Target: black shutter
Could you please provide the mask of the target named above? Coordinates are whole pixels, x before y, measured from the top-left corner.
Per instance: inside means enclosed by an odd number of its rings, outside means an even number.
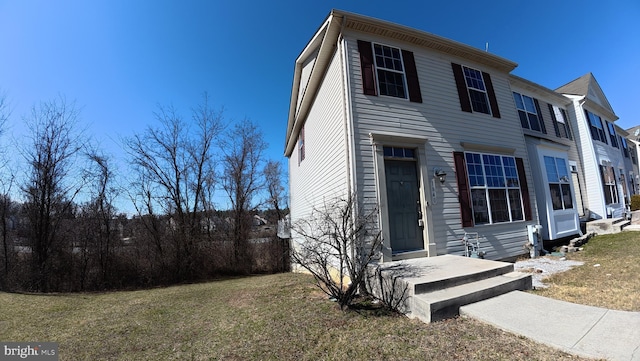
[[[482,74],[485,84],[487,92],[492,113],[493,117],[500,118],[500,113],[498,105],[497,100],[492,83],[490,75],[486,72],[482,72]]]
[[[541,128],[542,132],[542,133],[547,134],[546,128],[544,120],[539,103],[539,101],[535,98],[533,98],[535,107],[537,112]]]
[[[561,108],[560,109],[561,113],[564,118],[565,124],[565,128],[569,139],[572,140],[572,136],[570,126],[570,122],[565,110]]]
[[[375,80],[375,73],[373,62],[374,61],[372,48],[371,43],[366,41],[358,40],[358,50],[360,54],[361,69],[362,75],[363,90],[364,94],[369,95],[377,95],[376,85]]]
[[[410,101],[413,102],[422,103],[422,99],[416,66],[414,56],[412,52],[406,50],[402,50],[402,53],[404,64],[409,96]]]
[[[527,181],[523,162],[523,158],[515,158],[519,181],[520,181],[520,186],[522,197],[524,212],[525,220],[528,221],[532,220],[532,211]]]
[[[461,218],[463,227],[472,227],[474,226],[470,195],[470,187],[469,187],[465,161],[463,152],[453,152],[456,176],[459,194],[458,196],[460,207]]]
[[[461,109],[466,112],[472,112],[472,108],[464,76],[461,65],[453,63],[451,63],[454,76],[458,93],[461,106]]]
[[[551,115],[552,120],[554,127],[555,132],[557,137],[561,137],[561,132],[560,134],[559,125],[556,116],[555,116],[552,104],[549,104],[548,102],[548,108]]]

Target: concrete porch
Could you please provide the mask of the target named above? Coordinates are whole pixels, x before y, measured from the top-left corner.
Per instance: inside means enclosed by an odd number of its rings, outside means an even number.
[[[631,224],[631,221],[623,217],[619,218],[613,218],[601,219],[590,221],[586,223],[586,230],[587,234],[592,233],[597,234],[597,235],[618,233]]]
[[[515,290],[526,290],[532,288],[532,275],[514,271],[513,263],[502,262],[451,255],[443,255],[435,257],[389,262],[373,266],[369,270],[369,288],[374,295],[388,303],[395,303],[401,311],[411,318],[417,318],[427,323],[440,320],[458,315],[460,306],[480,301]]]

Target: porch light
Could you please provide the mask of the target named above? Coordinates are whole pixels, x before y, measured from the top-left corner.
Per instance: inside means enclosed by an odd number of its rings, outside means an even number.
[[[434,168],[434,178],[438,179],[442,185],[443,184],[444,184],[446,180],[446,177],[447,173],[441,168],[436,168],[438,167]]]

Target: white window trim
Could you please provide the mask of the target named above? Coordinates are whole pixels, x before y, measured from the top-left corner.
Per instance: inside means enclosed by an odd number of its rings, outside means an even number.
[[[473,109],[473,101],[470,94],[468,94],[471,105],[473,112],[481,113],[484,114],[493,115],[492,113],[491,104],[489,100],[489,97],[485,80],[481,70],[466,66],[462,64],[462,71],[466,87],[468,92],[471,89],[480,92],[484,94],[484,98],[488,109],[488,113],[480,112]],[[473,86],[469,85],[465,71],[465,69],[474,70],[472,71],[478,72],[480,76],[480,80],[482,81],[482,85],[485,89],[480,89]]]
[[[534,98],[515,91],[512,93],[519,96],[524,108],[519,108],[516,101],[516,109],[519,111],[524,111],[527,116],[528,130],[539,132],[543,133],[542,121],[540,115],[539,115],[535,106],[535,102]],[[538,121],[537,127],[540,129],[538,130],[533,129],[529,116],[529,114],[535,115]],[[533,112],[526,109],[525,97],[531,99],[533,106]]]
[[[470,191],[481,189],[485,191],[485,198],[487,205],[487,209],[489,221],[486,223],[477,223],[475,220],[475,211],[473,208],[473,195],[471,195],[472,209],[472,217],[476,226],[509,223],[523,221],[525,220],[525,212],[521,184],[520,176],[517,172],[517,165],[515,157],[512,155],[487,153],[471,151],[465,151],[465,165],[467,173],[467,179]],[[487,180],[486,170],[483,157],[485,155],[500,157],[503,173],[503,177],[507,178],[504,171],[505,166],[502,160],[505,157],[513,159],[514,163],[516,166],[516,175],[518,178],[518,186],[511,186],[505,181],[505,186],[501,187],[489,186]],[[492,213],[491,200],[489,193],[489,189],[502,189],[507,192],[506,197],[509,220],[507,221],[494,222]],[[482,175],[484,179],[484,185],[482,186],[472,185],[469,172],[468,162],[466,158],[467,154],[479,154],[480,156],[482,171]],[[515,190],[519,190],[520,198],[521,219],[513,219],[511,204],[508,192],[510,190]]]
[[[381,96],[389,97],[399,99],[409,99],[407,79],[405,66],[401,48],[393,46],[375,42],[371,42],[372,49],[374,70],[374,74],[376,79],[376,85],[378,93]],[[390,72],[401,74],[403,80],[404,98],[391,95],[382,94],[380,86],[380,80],[378,76],[378,69]],[[395,69],[387,68],[383,66],[378,66],[375,46],[378,45],[382,47],[386,47],[398,50],[400,56],[400,60],[402,67],[402,72]]]

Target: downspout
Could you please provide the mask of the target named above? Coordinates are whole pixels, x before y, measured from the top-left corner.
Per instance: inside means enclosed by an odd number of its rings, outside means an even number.
[[[353,176],[355,166],[355,152],[353,124],[351,120],[352,118],[351,98],[349,90],[350,88],[350,83],[349,72],[345,65],[347,64],[345,51],[346,45],[346,41],[344,40],[343,33],[347,17],[343,14],[341,28],[337,46],[340,52],[341,68],[343,71],[342,84],[343,100],[343,115],[346,138],[346,154],[347,158],[346,162],[347,178],[347,188],[348,194],[357,194],[357,184]]]
[[[346,149],[346,173],[347,181],[346,183],[348,200],[356,200],[352,212],[353,219],[358,220],[357,216],[359,211],[359,200],[357,197],[357,186],[353,176],[355,167],[355,151],[353,138],[352,117],[351,109],[350,85],[349,72],[346,66],[347,63],[345,50],[346,46],[346,42],[343,35],[347,17],[343,14],[340,32],[336,45],[338,49],[341,63],[340,65],[343,73],[341,85],[343,97],[343,109],[344,129]],[[351,254],[352,260],[356,260],[357,254],[355,247],[351,247]]]

